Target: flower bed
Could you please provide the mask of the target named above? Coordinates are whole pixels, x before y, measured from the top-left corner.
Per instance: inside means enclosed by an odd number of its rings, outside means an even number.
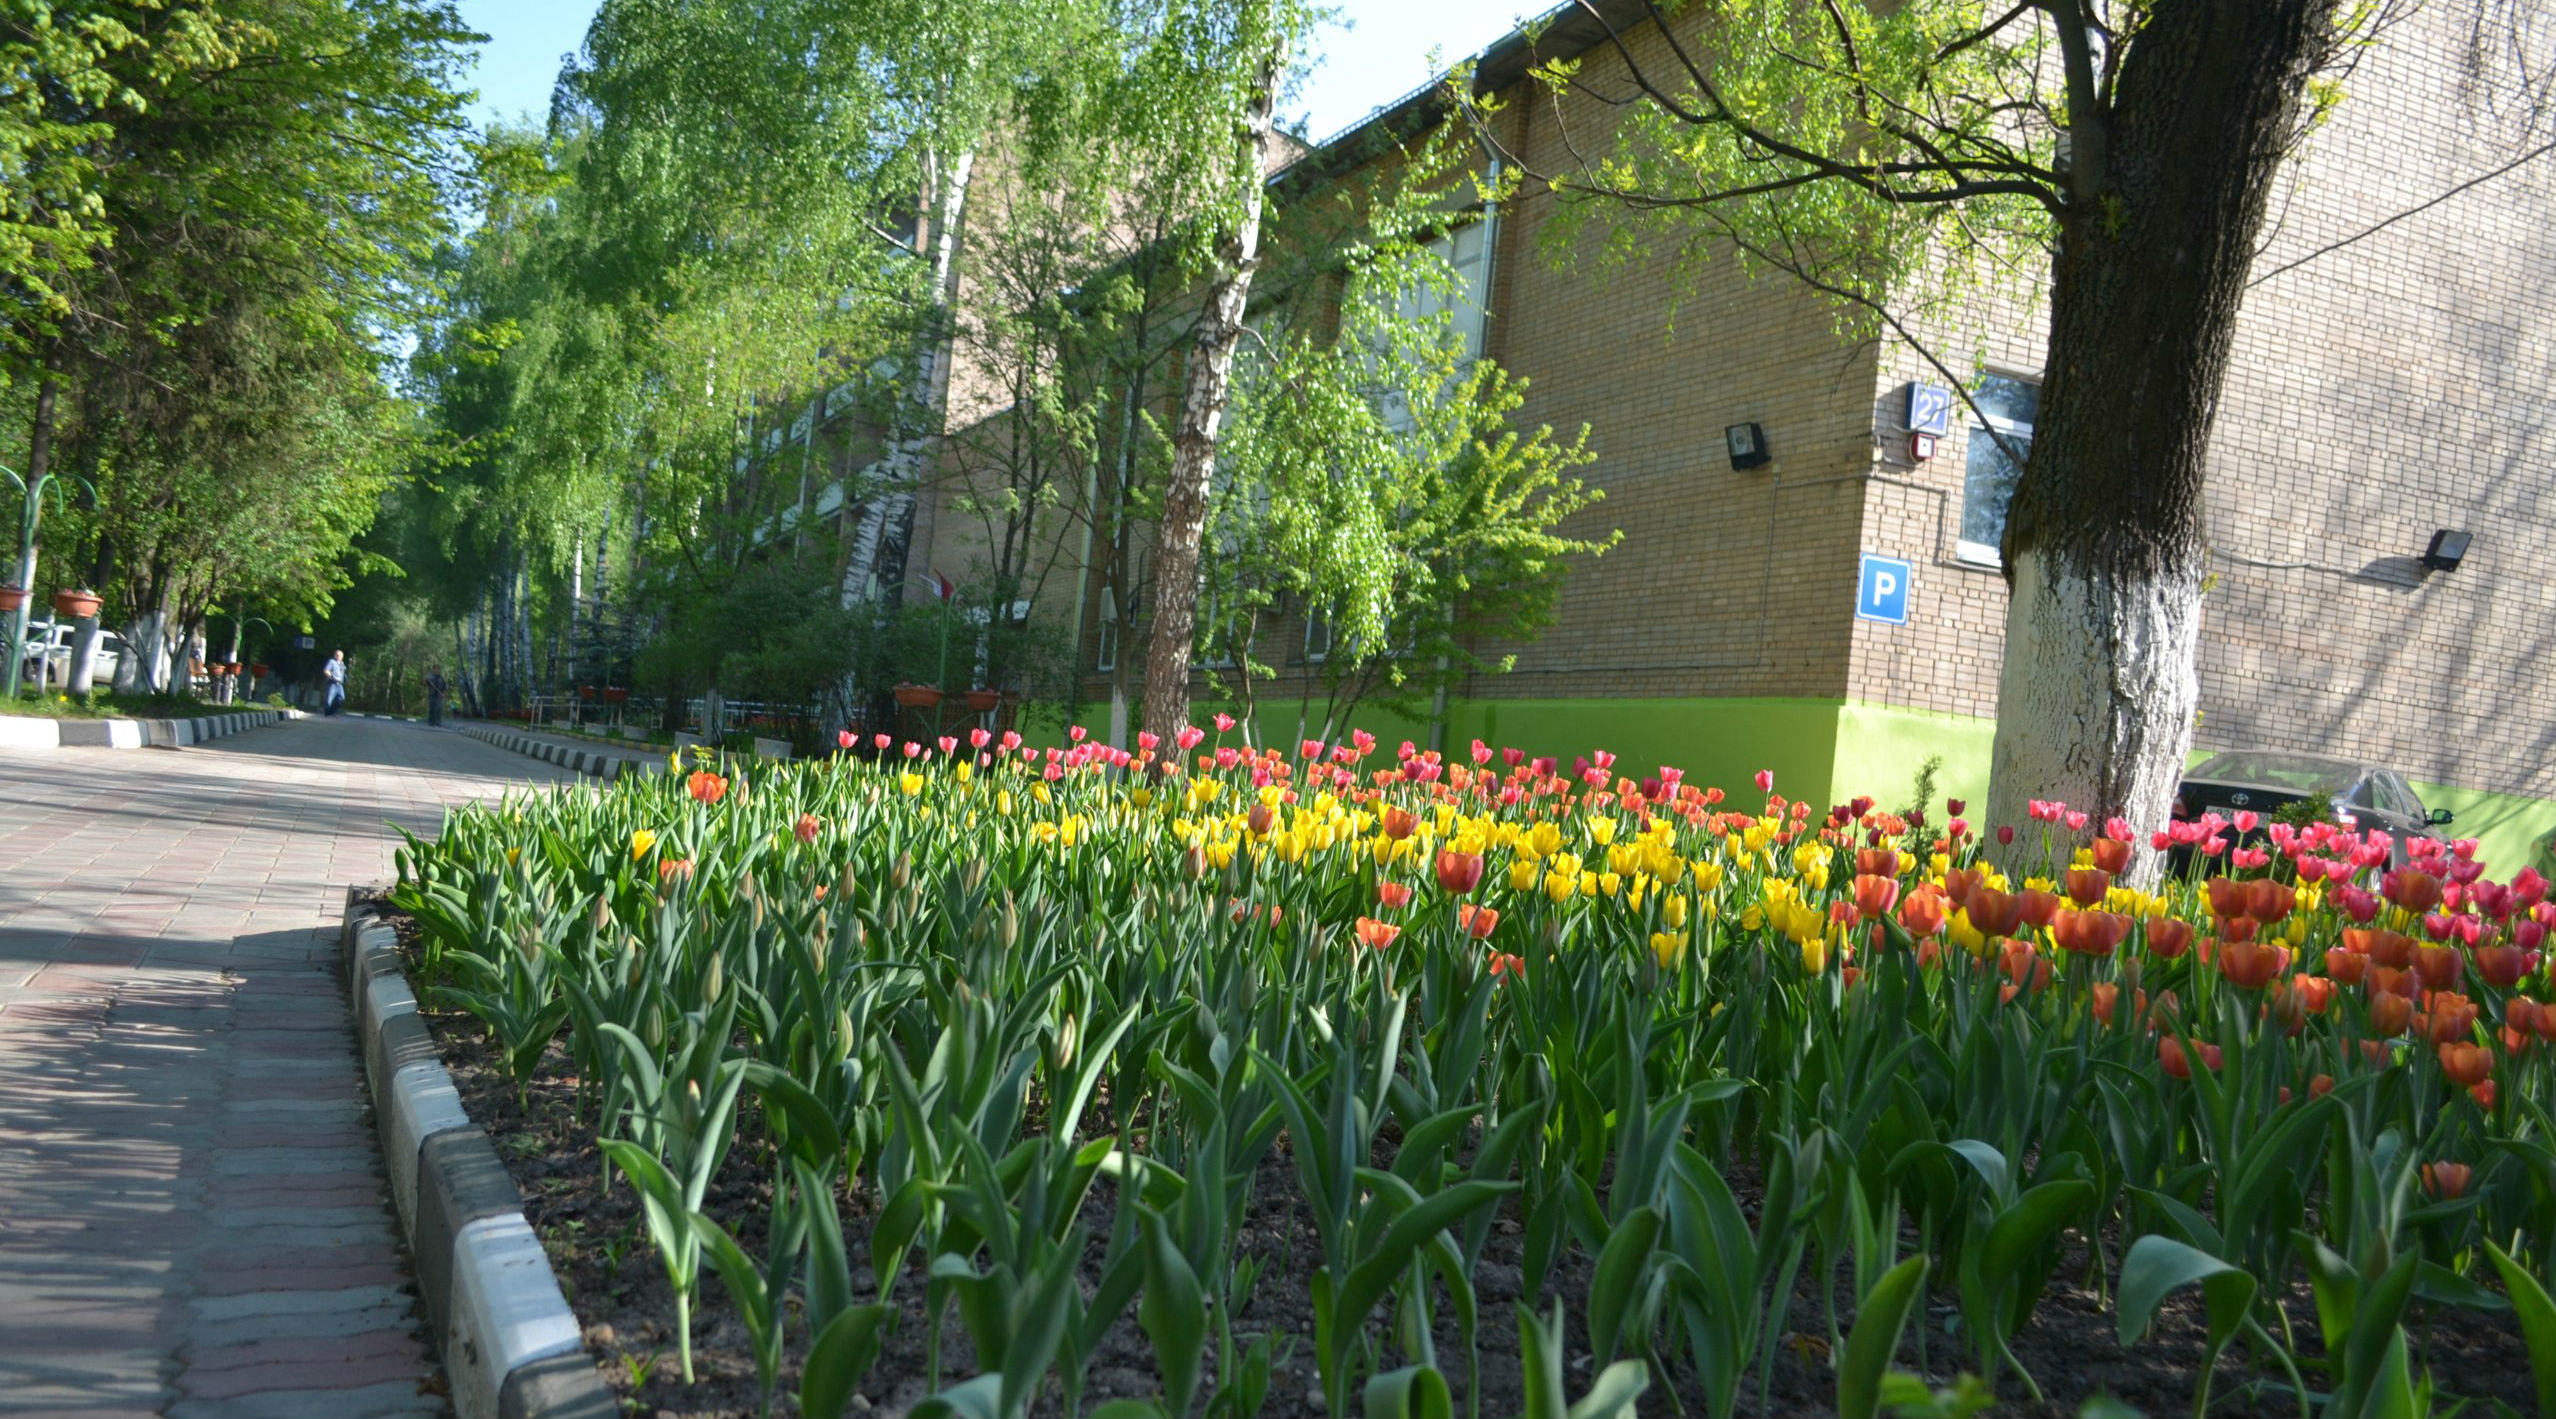
[[[2106,1391],[2153,1410],[2405,1414],[2461,1396],[2535,1409],[2556,1398],[2556,1208],[2542,880],[2491,881],[2468,847],[2380,843],[2322,823],[2223,851],[2254,822],[2190,825],[2197,864],[2239,875],[2132,888],[2133,832],[2046,804],[2005,844],[1853,804],[1732,806],[1719,790],[1475,748],[1458,763],[1354,741],[1254,753],[1188,730],[1165,765],[1086,744],[1042,753],[977,731],[882,757],[641,780],[455,812],[439,840],[403,851],[397,902],[416,916],[428,999],[479,1017],[455,1042],[559,1205],[546,1231],[626,1390],[692,1412],[750,1412],[776,1386],[826,1416],[861,1392],[926,1413],[1473,1413],[1661,1411],[1863,1413],[1932,1390],[1994,1389],[2004,1410],[2063,1413]]]

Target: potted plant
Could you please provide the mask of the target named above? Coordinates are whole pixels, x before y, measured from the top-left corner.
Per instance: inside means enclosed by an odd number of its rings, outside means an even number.
[[[72,619],[85,619],[97,615],[102,605],[102,597],[90,590],[63,590],[56,592],[53,598],[53,606],[59,616]]]
[[[264,662],[253,662],[248,666],[253,678],[262,679],[269,674],[269,666]]]
[[[626,702],[630,695],[629,687],[609,686],[603,688],[601,692],[604,702],[617,704]]]
[[[29,598],[29,593],[26,588],[10,585],[0,585],[0,615],[13,614],[23,607]]]
[[[997,689],[979,687],[966,692],[966,703],[971,712],[981,714],[993,711],[1002,701],[1002,694]]]
[[[582,700],[591,701],[597,697],[597,687],[590,685],[578,686],[577,695]]]
[[[894,698],[900,706],[917,709],[928,709],[936,707],[943,698],[943,691],[938,687],[908,682],[897,685],[893,691]]]

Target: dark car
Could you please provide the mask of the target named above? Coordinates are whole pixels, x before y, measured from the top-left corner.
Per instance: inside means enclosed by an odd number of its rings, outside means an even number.
[[[2191,821],[2213,811],[2230,820],[2240,811],[2252,811],[2267,823],[2292,804],[2315,802],[2321,815],[2365,833],[2375,829],[2390,834],[2399,845],[2394,858],[2401,865],[2403,843],[2412,837],[2438,838],[2437,827],[2453,821],[2448,809],[2427,809],[2402,775],[2380,765],[2286,750],[2248,749],[2217,753],[2185,772],[2173,809],[2174,817]],[[2261,827],[2242,837],[2249,842],[2263,835]]]

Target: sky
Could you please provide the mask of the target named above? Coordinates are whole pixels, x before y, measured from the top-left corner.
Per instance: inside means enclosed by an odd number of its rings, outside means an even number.
[[[1316,140],[1325,139],[1436,76],[1446,64],[1475,53],[1516,26],[1519,7],[1497,0],[1340,0],[1340,22],[1325,26],[1313,39],[1317,63],[1285,117]],[[546,120],[551,89],[563,57],[579,48],[595,7],[591,0],[458,0],[463,20],[491,38],[482,48],[473,82],[482,93],[473,113],[484,123],[499,118]],[[1433,50],[1443,51],[1436,69],[1429,61]]]

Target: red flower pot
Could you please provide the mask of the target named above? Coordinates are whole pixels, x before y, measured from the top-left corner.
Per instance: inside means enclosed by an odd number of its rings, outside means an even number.
[[[936,707],[943,697],[943,692],[937,687],[914,684],[905,684],[895,687],[893,692],[896,703],[907,708],[926,709]]]
[[[56,592],[52,603],[59,616],[75,619],[84,619],[96,615],[101,608],[102,598],[94,592],[66,590]]]
[[[627,701],[630,695],[630,690],[626,687],[605,687],[602,691],[602,698],[609,703],[622,703]]]
[[[1001,702],[1001,693],[995,690],[983,688],[969,690],[966,695],[966,703],[971,712],[982,714],[994,710]]]
[[[251,663],[249,668],[254,678],[265,678],[270,670],[266,663]]]
[[[589,685],[578,687],[577,694],[581,700],[593,700],[598,696],[596,687]]]
[[[0,586],[0,615],[13,614],[26,604],[29,598],[29,593],[25,588],[13,586]]]

